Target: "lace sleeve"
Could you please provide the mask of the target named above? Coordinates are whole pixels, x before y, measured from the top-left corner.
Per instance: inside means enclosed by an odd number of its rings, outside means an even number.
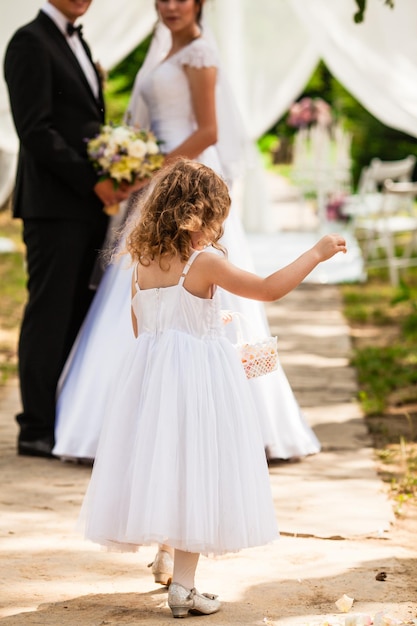
[[[209,67],[214,67],[218,68],[219,64],[219,60],[216,52],[207,41],[200,38],[194,41],[183,49],[182,53],[180,56],[180,64],[196,68]]]

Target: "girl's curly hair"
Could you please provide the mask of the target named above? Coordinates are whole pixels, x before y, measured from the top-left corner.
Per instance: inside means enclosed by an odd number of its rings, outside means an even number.
[[[210,245],[224,252],[224,248],[218,243],[223,234],[223,223],[228,214],[231,202],[227,185],[211,168],[191,160],[181,158],[164,168],[154,177],[150,191],[145,197],[142,205],[138,209],[138,218],[126,238],[126,248],[133,261],[137,261],[144,265],[148,265],[154,259],[158,257],[160,268],[169,269],[169,259],[178,254],[184,263],[190,258],[191,242],[190,232],[201,232],[201,245]]]

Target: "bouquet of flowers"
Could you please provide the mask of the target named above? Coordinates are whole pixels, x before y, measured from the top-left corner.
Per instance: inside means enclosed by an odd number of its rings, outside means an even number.
[[[102,127],[100,133],[87,141],[87,153],[101,179],[110,178],[117,189],[122,183],[131,184],[138,180],[146,179],[162,166],[164,158],[160,151],[158,143],[152,132],[126,125],[116,126],[109,124]],[[117,213],[120,205],[115,205],[111,207],[105,207],[105,212],[111,215]]]

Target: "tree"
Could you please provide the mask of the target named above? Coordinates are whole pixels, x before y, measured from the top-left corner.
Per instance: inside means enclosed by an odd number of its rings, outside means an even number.
[[[366,10],[366,6],[367,0],[355,0],[357,7],[358,11],[354,14],[353,18],[355,22],[356,23],[360,23],[364,21],[365,14]],[[384,0],[384,3],[391,8],[394,8],[394,0]]]

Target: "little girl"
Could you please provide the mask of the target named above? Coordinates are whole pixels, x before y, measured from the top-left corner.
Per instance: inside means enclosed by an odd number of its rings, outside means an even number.
[[[86,537],[96,542],[124,550],[134,550],[141,545],[159,543],[174,551],[174,569],[168,593],[168,603],[174,617],[184,617],[189,613],[210,614],[219,610],[220,603],[215,595],[197,593],[194,580],[199,554],[217,555],[271,542],[278,537],[263,441],[244,370],[234,346],[224,335],[217,286],[243,297],[265,301],[277,300],[296,287],[317,264],[346,249],[345,239],[338,235],[327,235],[294,262],[264,279],[230,264],[223,254],[202,250],[207,246],[223,251],[219,242],[230,205],[227,185],[210,168],[190,160],[179,159],[156,176],[139,212],[137,223],[129,227],[126,247],[134,262],[132,281],[132,320],[134,333],[137,338],[114,385],[83,510],[86,521]]]

